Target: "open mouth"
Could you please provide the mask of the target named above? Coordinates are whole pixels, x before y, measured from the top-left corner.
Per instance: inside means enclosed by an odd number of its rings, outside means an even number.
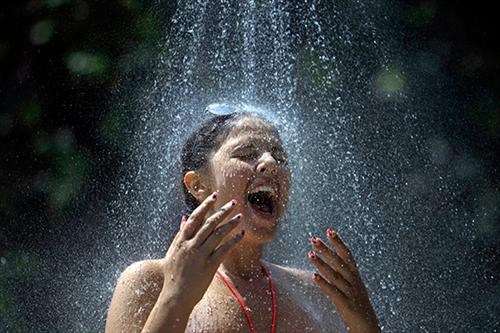
[[[273,187],[269,186],[262,185],[255,188],[248,194],[247,198],[249,205],[253,210],[258,215],[265,218],[271,218],[276,215],[277,201],[276,191]]]

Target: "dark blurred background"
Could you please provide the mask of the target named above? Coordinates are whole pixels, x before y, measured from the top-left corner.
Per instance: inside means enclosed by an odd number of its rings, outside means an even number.
[[[100,1],[67,0],[32,0],[3,3],[0,12],[0,319],[12,316],[16,302],[14,291],[9,290],[7,279],[26,279],[33,273],[30,269],[32,254],[37,252],[50,230],[82,221],[64,218],[81,209],[98,211],[112,193],[123,162],[127,157],[123,148],[134,125],[119,108],[130,108],[121,97],[152,72],[158,52],[169,32],[170,19],[176,8],[175,1],[116,0]],[[493,209],[495,222],[487,227],[493,242],[478,242],[477,255],[493,258],[500,253],[500,227],[498,222],[500,198],[499,188],[500,90],[500,45],[497,16],[492,1],[454,2],[441,0],[395,2],[404,47],[411,52],[429,52],[453,81],[457,96],[466,104],[456,109],[462,122],[450,129],[449,137],[472,148],[476,160],[480,161],[490,175],[493,192],[486,198]],[[497,260],[490,272],[498,278],[500,270]],[[89,223],[100,224],[97,219]]]

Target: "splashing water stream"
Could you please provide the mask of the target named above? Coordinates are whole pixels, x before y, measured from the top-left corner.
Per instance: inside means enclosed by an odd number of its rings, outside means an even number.
[[[376,1],[333,1],[308,0],[298,3],[281,0],[217,1],[188,0],[180,2],[152,80],[143,84],[150,86],[147,96],[138,96],[141,105],[129,151],[130,159],[124,167],[122,181],[103,218],[107,221],[89,230],[73,230],[73,238],[67,235],[48,250],[54,259],[38,279],[42,286],[34,293],[53,320],[37,331],[83,332],[102,331],[108,305],[119,273],[133,261],[162,256],[177,228],[181,210],[179,152],[182,140],[193,126],[207,116],[203,111],[208,104],[218,102],[245,102],[269,111],[275,117],[290,159],[293,181],[289,209],[277,240],[267,248],[266,260],[311,270],[307,262],[308,236],[323,234],[327,226],[334,226],[352,248],[384,329],[388,332],[445,331],[471,331],[478,327],[492,327],[500,306],[488,303],[495,286],[468,254],[473,252],[473,240],[478,237],[476,212],[460,203],[460,194],[467,179],[457,174],[453,158],[442,160],[432,154],[447,142],[443,138],[443,119],[453,113],[448,98],[432,93],[438,86],[434,79],[441,74],[424,73],[398,44],[398,36],[392,27],[388,3]],[[469,304],[478,304],[471,312]]]

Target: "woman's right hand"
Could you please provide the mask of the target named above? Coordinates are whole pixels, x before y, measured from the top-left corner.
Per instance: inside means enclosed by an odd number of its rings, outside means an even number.
[[[242,230],[230,238],[225,240],[226,236],[238,225],[242,218],[241,214],[234,216],[227,223],[219,225],[229,217],[236,205],[236,200],[228,202],[210,216],[206,217],[213,208],[217,200],[218,193],[214,192],[203,201],[193,212],[186,221],[184,217],[180,229],[170,246],[165,257],[162,261],[164,280],[162,292],[166,292],[184,306],[193,307],[200,301],[208,288],[220,264],[233,247],[243,238],[244,230]]]

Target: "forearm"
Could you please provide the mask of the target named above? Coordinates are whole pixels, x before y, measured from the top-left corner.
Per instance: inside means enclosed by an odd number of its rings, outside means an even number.
[[[183,301],[178,297],[169,293],[165,287],[161,292],[156,303],[150,313],[142,331],[142,333],[163,333],[167,332],[172,333],[184,333],[186,329],[190,315],[193,309],[195,304],[192,305]]]

